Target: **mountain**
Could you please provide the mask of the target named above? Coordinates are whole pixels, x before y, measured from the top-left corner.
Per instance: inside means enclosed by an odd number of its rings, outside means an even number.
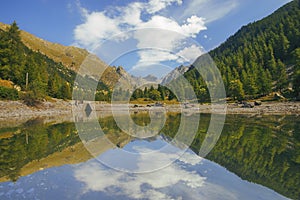
[[[93,65],[96,65],[97,67],[95,71],[91,70],[93,73],[93,77],[102,81],[108,88],[112,89],[121,77],[123,76],[123,83],[125,79],[128,84],[137,85],[142,84],[146,84],[149,82],[156,82],[157,78],[153,76],[149,75],[143,78],[139,77],[134,77],[129,74],[121,67],[113,67],[109,66],[101,60],[96,56],[90,54],[87,50],[72,46],[65,46],[57,43],[53,43],[42,39],[37,37],[36,36],[25,31],[21,30],[20,33],[22,43],[30,49],[41,54],[45,55],[54,61],[60,63],[67,68],[77,73],[82,63],[86,61],[85,59],[92,57]],[[5,31],[11,26],[0,22],[0,29]],[[99,75],[99,69],[103,69],[106,68],[101,77]],[[83,76],[86,74],[82,74]]]
[[[182,75],[186,72],[188,71],[189,67],[190,66],[186,66],[180,65],[182,66],[177,67],[169,73],[162,79],[161,84],[161,85],[165,85],[172,81],[173,80],[177,79],[180,75]]]
[[[24,45],[33,51],[40,53],[46,56],[56,62],[61,64],[65,67],[75,72],[77,72],[83,62],[91,54],[87,50],[76,47],[70,46],[65,46],[57,43],[53,43],[42,39],[37,37],[36,36],[25,31],[21,30],[20,33],[21,40]],[[99,68],[106,68],[106,69],[101,77],[101,81],[105,84],[110,88],[112,88],[116,82],[120,77],[116,72],[114,68],[109,66],[97,57],[95,57],[94,62]],[[6,31],[11,25],[4,24],[0,22],[0,30]],[[97,72],[95,72],[95,76],[97,77]]]
[[[130,74],[125,70],[121,67],[120,66],[118,67],[113,67],[113,68],[121,79],[117,80],[121,86],[123,90],[131,89],[137,87],[141,86],[143,89],[143,86],[148,85],[156,85],[159,83],[159,79],[156,77],[152,75],[148,75],[145,77],[137,77]]]
[[[151,82],[157,82],[158,80],[159,79],[155,76],[150,74],[142,78],[146,81]]]
[[[19,29],[15,21],[12,25],[0,24],[0,99],[11,100],[23,99],[27,105],[36,105],[41,100],[48,96],[56,98],[71,99],[72,97],[78,100],[91,100],[110,101],[112,91],[117,83],[120,82],[123,91],[129,94],[127,89],[148,83],[150,79],[154,80],[155,77],[148,76],[146,80],[140,77],[134,77],[126,72],[122,67],[112,67],[103,62],[95,55],[91,54],[86,50],[75,47],[71,47],[49,42],[35,36]],[[96,91],[92,90],[97,85]]]
[[[217,48],[208,53],[212,58],[221,72],[227,93],[228,97],[239,100],[260,97],[268,94],[272,92],[280,92],[286,97],[293,99],[300,97],[300,16],[299,1],[295,0],[280,8],[269,16],[259,21],[251,23],[243,27],[235,34],[229,38]],[[203,94],[209,97],[206,85],[197,70],[192,65],[184,75],[188,79],[195,89],[197,97],[200,99]],[[202,92],[197,92],[201,90],[202,88]]]
[[[51,43],[19,29],[15,22],[11,25],[0,23],[0,45],[1,49],[0,54],[0,99],[8,99],[15,100],[20,98],[24,99],[25,97],[19,97],[16,88],[27,96],[29,95],[31,100],[44,98],[46,96],[71,99],[71,89],[75,86],[75,93],[77,98],[84,99],[90,99],[93,95],[89,84],[98,84],[96,95],[96,100],[109,100],[112,89],[115,87],[116,83],[120,81],[123,89],[128,89],[130,84],[133,86],[148,83],[148,80],[134,77],[129,74],[121,67],[112,67],[103,62],[95,55],[91,54],[86,50],[70,46],[65,46],[55,43]],[[27,89],[26,76],[28,76],[28,87]],[[78,77],[76,83],[74,83],[76,76]],[[29,104],[34,104],[34,102],[29,102]]]
[[[45,55],[52,59],[56,62],[61,62],[64,66],[69,68],[75,71],[79,68],[82,62],[86,57],[89,53],[86,50],[75,47],[69,46],[64,46],[56,43],[52,43],[37,37],[25,31],[21,30],[20,33],[21,39],[24,44],[30,49],[36,52],[40,52],[40,53]],[[0,29],[4,30],[5,31],[11,26],[0,22]]]

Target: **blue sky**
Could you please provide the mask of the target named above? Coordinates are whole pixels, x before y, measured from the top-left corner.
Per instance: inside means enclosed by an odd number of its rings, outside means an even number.
[[[46,40],[66,45],[75,45],[96,53],[102,60],[112,65],[121,65],[133,74],[142,76],[151,73],[157,76],[162,76],[178,65],[192,63],[197,56],[204,52],[212,49],[222,43],[242,26],[267,16],[290,0],[266,0],[262,1],[254,0],[144,0],[140,1],[116,0],[32,0],[28,1],[20,0],[3,0],[0,6],[0,22],[9,24],[16,20],[20,28]]]

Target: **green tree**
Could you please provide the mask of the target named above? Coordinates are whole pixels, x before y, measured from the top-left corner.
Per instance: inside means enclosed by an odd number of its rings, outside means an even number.
[[[209,94],[206,88],[203,87],[198,89],[197,88],[196,93],[197,97],[200,102],[204,102],[208,100],[209,98]]]
[[[156,101],[161,100],[161,94],[158,90],[154,89],[152,91],[151,90],[149,94],[149,98],[151,98],[151,99]]]
[[[298,101],[299,99],[300,101],[300,48],[296,48],[293,53],[293,58],[295,63],[294,70],[295,72],[293,76],[293,80],[292,84],[293,84],[294,95]]]
[[[258,84],[257,84],[259,88],[258,91],[261,94],[265,95],[270,93],[272,88],[272,83],[271,76],[268,70],[266,71],[264,71],[261,67],[259,71],[260,76],[258,76]]]
[[[60,91],[60,98],[65,99],[71,99],[72,97],[71,88],[70,90],[70,85],[66,82],[61,86]]]
[[[249,95],[255,95],[258,91],[257,85],[256,84],[254,75],[251,73],[247,74],[245,70],[243,70],[242,73],[241,80],[242,80],[245,93]]]
[[[137,88],[133,93],[131,97],[131,100],[135,100],[139,98],[142,98],[143,96],[143,91],[139,88]]]
[[[288,79],[286,71],[286,68],[283,62],[279,59],[278,58],[277,65],[277,78],[276,89],[280,91],[280,92],[288,86]]]
[[[21,41],[20,32],[18,25],[17,24],[15,20],[10,26],[8,29],[7,33],[9,38],[10,38],[10,42],[14,45],[18,45],[20,42]]]
[[[299,99],[300,101],[300,69],[298,69],[295,73],[293,79],[293,85],[294,95],[298,101]]]
[[[243,85],[240,80],[236,79],[238,80],[234,80],[230,82],[229,89],[229,95],[235,100],[242,100],[244,98],[244,94]]]
[[[149,96],[149,92],[147,87],[145,87],[144,92],[144,94],[143,94],[145,98],[148,98]]]
[[[157,91],[158,89],[159,93],[160,91],[161,97],[160,96],[161,100],[165,100],[165,96],[166,96],[165,92],[165,88],[161,85],[159,83]]]

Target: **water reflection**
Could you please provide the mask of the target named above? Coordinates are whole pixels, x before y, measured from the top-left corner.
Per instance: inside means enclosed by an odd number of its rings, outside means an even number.
[[[167,116],[166,124],[158,135],[145,139],[137,139],[124,133],[119,129],[111,116],[99,119],[105,133],[105,137],[99,138],[93,144],[99,147],[98,157],[110,159],[118,165],[137,169],[150,168],[160,164],[161,160],[176,161],[172,164],[156,172],[137,174],[125,173],[108,168],[100,163],[90,155],[81,142],[73,123],[69,122],[57,124],[44,124],[37,120],[31,121],[21,126],[0,128],[0,182],[0,199],[18,199],[22,198],[35,199],[112,199],[116,198],[127,199],[285,199],[277,192],[294,199],[299,199],[300,176],[299,171],[300,119],[295,116],[273,116],[253,117],[238,115],[227,115],[226,123],[221,137],[207,159],[201,159],[194,152],[198,153],[207,131],[209,123],[210,115],[202,115],[196,138],[193,142],[190,150],[177,160],[177,156],[170,152],[159,151],[156,157],[151,158],[152,162],[145,161],[145,154],[160,149],[167,144],[170,144],[174,152],[181,150],[184,145],[175,142],[171,142],[179,127],[180,114],[173,113]],[[126,157],[120,157],[120,149],[137,154],[133,161]],[[138,123],[143,124],[147,117],[135,115],[134,120]]]
[[[94,159],[88,161],[77,165],[66,165],[37,172],[37,173],[21,178],[14,184],[7,182],[1,185],[0,197],[11,199],[27,198],[30,199],[97,199],[162,199],[285,199],[284,197],[265,187],[244,181],[224,168],[208,160],[201,159],[192,152],[187,152],[184,156],[171,165],[161,170],[151,173],[135,174],[125,173],[106,168]],[[171,157],[173,155],[161,154],[162,157]],[[141,165],[142,160],[136,164]]]

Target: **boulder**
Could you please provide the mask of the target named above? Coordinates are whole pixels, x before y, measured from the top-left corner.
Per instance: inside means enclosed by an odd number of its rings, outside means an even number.
[[[254,104],[250,102],[242,102],[242,108],[253,108],[254,106]]]
[[[259,106],[263,103],[260,101],[255,101],[254,104],[255,106]]]

